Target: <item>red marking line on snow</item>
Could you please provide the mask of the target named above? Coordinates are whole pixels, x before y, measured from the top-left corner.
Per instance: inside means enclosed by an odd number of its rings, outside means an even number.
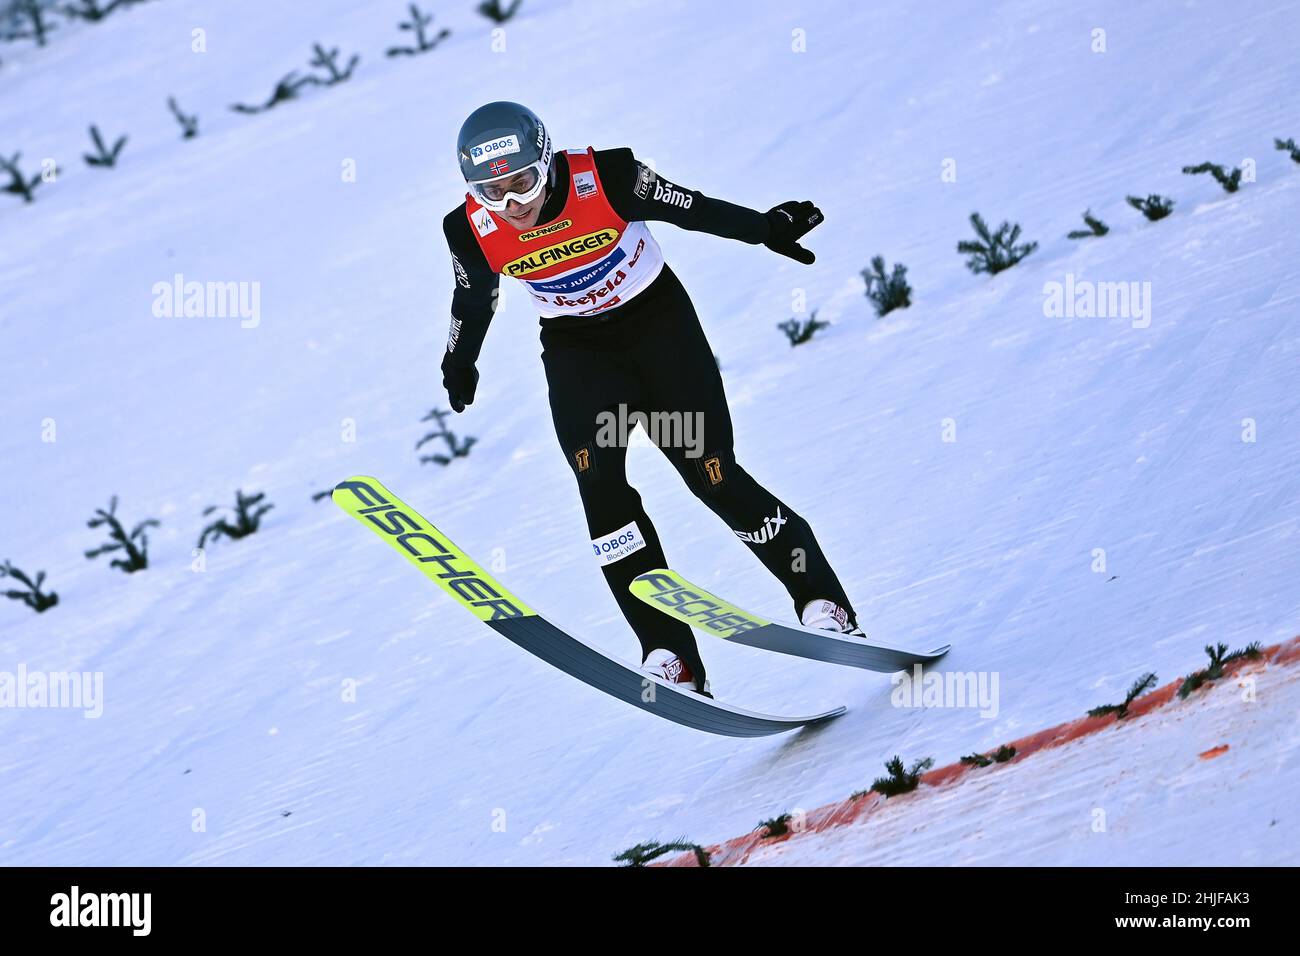
[[[778,837],[766,838],[759,831],[706,847],[712,867],[744,864],[755,849],[781,843],[801,836],[855,823],[871,815],[886,798],[880,794],[872,792],[856,798],[850,798],[808,811],[802,829]],[[1096,717],[1082,717],[1035,733],[1011,742],[1017,753],[1007,764],[1019,762],[1037,752],[1061,746],[1079,738],[1097,733],[1119,721],[1113,714]],[[1225,668],[1224,677],[1192,693],[1193,698],[1242,670],[1259,670],[1268,665],[1292,665],[1300,661],[1300,635],[1283,643],[1262,648],[1257,659],[1237,659]],[[1137,698],[1129,707],[1126,723],[1178,700],[1177,692],[1182,683],[1182,677]],[[923,773],[920,783],[925,787],[947,786],[972,772],[983,772],[995,770],[998,764],[983,769],[958,762]],[[694,854],[687,852],[654,866],[690,867],[698,865]],[[1229,750],[1226,744],[1200,754],[1201,759],[1212,759]]]

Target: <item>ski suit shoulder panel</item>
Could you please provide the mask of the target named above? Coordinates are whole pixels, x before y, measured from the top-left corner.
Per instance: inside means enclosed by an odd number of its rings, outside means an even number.
[[[754,244],[765,242],[771,230],[765,213],[703,194],[670,181],[636,158],[629,147],[594,151],[595,162],[609,204],[626,221],[663,221],[691,231],[697,231]]]

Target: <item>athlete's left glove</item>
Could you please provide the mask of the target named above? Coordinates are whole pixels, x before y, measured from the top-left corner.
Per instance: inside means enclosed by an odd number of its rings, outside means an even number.
[[[804,264],[812,264],[815,260],[814,253],[800,245],[798,240],[825,219],[822,213],[811,201],[788,201],[774,207],[765,214],[771,227],[770,235],[764,245],[773,251],[792,258]]]
[[[450,363],[451,353],[447,352],[441,364],[443,375],[443,386],[447,389],[450,405],[458,413],[463,412],[467,405],[472,404],[478,381],[479,373],[474,365],[463,366]]]

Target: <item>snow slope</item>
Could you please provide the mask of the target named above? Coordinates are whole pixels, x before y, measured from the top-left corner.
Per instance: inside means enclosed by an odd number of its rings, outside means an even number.
[[[1153,862],[1153,847],[1145,835],[1158,830],[1164,838],[1155,859],[1167,866],[1203,866],[1208,856],[1227,865],[1295,864],[1300,857],[1293,802],[1300,775],[1295,716],[1300,707],[1300,677],[1294,670],[1263,675],[1258,685],[1259,707],[1244,707],[1232,687],[1185,708],[1160,713],[1158,727],[1122,726],[1111,739],[1103,734],[1052,753],[1039,765],[1014,765],[922,807],[888,807],[867,826],[773,847],[749,858],[752,865],[885,865],[899,863],[905,846],[908,864],[996,865],[1030,860],[1055,865],[1147,866]],[[1274,733],[1278,726],[1292,728],[1288,733]]]
[[[773,836],[767,826],[707,849],[710,865],[1000,865],[1027,860],[1050,865],[1095,864],[1138,866],[1151,863],[1151,841],[1130,837],[1156,830],[1163,836],[1158,858],[1163,865],[1203,866],[1208,843],[1217,843],[1216,860],[1241,865],[1294,861],[1299,840],[1291,807],[1300,772],[1296,715],[1300,710],[1300,637],[1229,665],[1224,676],[1182,698],[1180,678],[1138,696],[1124,718],[1108,715],[1081,717],[1007,742],[1002,762],[981,767],[958,761],[922,773],[917,791],[888,798],[860,791],[828,806],[792,811],[785,834]],[[694,852],[670,857],[672,866],[698,866]]]
[[[57,159],[63,174],[28,206],[0,195],[1,558],[48,571],[61,605],[40,616],[12,601],[0,606],[0,670],[102,672],[105,713],[0,708],[0,863],[195,864],[380,863],[597,864],[642,839],[723,840],[793,806],[815,807],[867,785],[893,753],[947,761],[1114,700],[1145,670],[1169,679],[1201,664],[1203,643],[1272,643],[1297,633],[1300,567],[1298,167],[1272,148],[1273,137],[1298,136],[1300,9],[1274,4],[1095,4],[1085,12],[1038,0],[917,12],[911,4],[526,3],[500,51],[470,3],[437,12],[453,36],[424,58],[386,60],[404,5],[320,0],[309,13],[284,5],[164,0],[0,54],[0,151]],[[439,220],[463,195],[451,149],[461,118],[487,97],[527,101],[564,146],[630,146],[674,181],[753,207],[812,197],[826,211],[809,268],[757,248],[660,226],[654,231],[694,299],[723,368],[745,467],[810,519],[871,633],[923,647],[953,642],[945,669],[999,675],[999,710],[891,708],[888,678],[726,646],[705,646],[715,692],[746,707],[781,714],[846,703],[850,713],[818,731],[750,742],[700,736],[609,700],[526,656],[452,605],[334,507],[309,497],[349,474],[372,473],[429,516],[551,619],[628,658],[636,649],[591,558],[576,490],[550,430],[535,322],[524,296],[509,287],[481,359],[479,400],[452,427],[479,443],[446,470],[417,463],[420,416],[437,403],[452,278]],[[786,595],[650,447],[631,450],[629,469],[679,571],[760,614],[788,615]],[[152,287],[178,273],[194,280],[260,282],[261,320],[154,317]],[[228,112],[305,63],[315,40],[364,54],[354,80],[253,118]],[[1150,282],[1152,320],[1045,317],[1045,282]],[[158,517],[149,571],[129,577],[80,555],[101,540],[83,522],[114,493],[127,520]],[[971,276],[954,250],[971,211],[1019,222],[1041,248],[997,278]],[[265,491],[275,507],[256,536],[212,546],[201,574],[190,569],[204,506],[228,503],[237,487]],[[908,265],[915,305],[876,321],[857,274],[877,252]],[[1071,860],[1165,859],[1165,814]],[[1259,179],[1231,197],[1181,165],[1250,157]],[[795,350],[775,330],[799,294],[835,326]],[[115,171],[88,169],[80,160],[88,123],[131,138]],[[1176,196],[1173,216],[1150,224],[1123,204],[1126,193]],[[200,138],[183,143],[164,105],[169,94],[201,118]],[[1104,240],[1064,240],[1088,206],[1113,227]],[[1254,862],[1295,862],[1296,847],[1264,840]],[[1054,862],[1044,840],[1027,845],[1016,862]],[[1093,28],[1106,29],[1107,53],[1090,53]],[[195,27],[207,30],[207,53],[190,51]]]

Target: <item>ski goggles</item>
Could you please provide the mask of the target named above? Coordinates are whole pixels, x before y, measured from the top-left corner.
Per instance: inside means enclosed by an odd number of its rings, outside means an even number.
[[[546,181],[546,170],[543,162],[539,161],[528,166],[492,179],[468,182],[469,189],[477,202],[492,211],[503,211],[511,198],[521,204],[529,203],[541,193]]]

